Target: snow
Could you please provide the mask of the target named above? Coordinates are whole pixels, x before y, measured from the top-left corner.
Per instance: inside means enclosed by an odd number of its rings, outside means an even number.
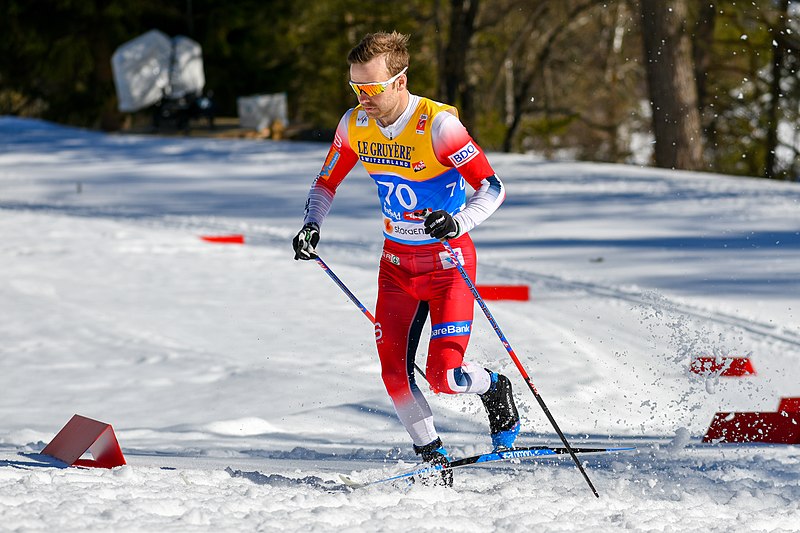
[[[630,166],[544,161],[526,155],[490,154],[490,159],[508,187],[508,199],[494,217],[472,232],[480,257],[478,283],[525,283],[532,289],[530,302],[489,302],[489,307],[572,445],[636,446],[635,452],[585,457],[586,470],[602,497],[596,500],[568,457],[456,471],[454,488],[375,486],[350,492],[341,485],[339,473],[369,480],[413,465],[409,439],[396,418],[381,383],[371,324],[313,262],[293,262],[290,241],[300,226],[306,192],[328,149],[321,144],[109,135],[0,116],[0,339],[0,529],[12,531],[600,531],[800,531],[800,448],[780,445],[706,445],[699,442],[716,411],[775,411],[781,397],[799,396],[800,188],[795,184]],[[374,308],[381,229],[374,186],[360,167],[344,183],[322,232],[320,254],[367,308]],[[39,453],[75,413],[112,424],[128,464],[114,469],[66,468]],[[560,442],[477,306],[469,359],[508,374],[514,384],[524,426],[520,445]],[[429,396],[441,435],[454,456],[478,453],[490,448],[485,418],[478,398]],[[749,356],[758,374],[740,379],[690,373],[693,356]],[[246,245],[211,244],[200,235],[245,234]]]

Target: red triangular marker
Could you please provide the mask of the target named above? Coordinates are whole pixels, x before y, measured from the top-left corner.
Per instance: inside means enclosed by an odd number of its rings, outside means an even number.
[[[719,357],[710,357],[705,356],[694,358],[691,363],[690,371],[697,374],[718,374],[725,377],[740,377],[744,376],[755,375],[756,373],[752,363],[748,357],[731,357],[727,356]]]
[[[44,449],[42,454],[53,457],[69,465],[108,468],[125,465],[125,460],[111,425],[75,414],[70,420]],[[95,460],[79,459],[87,450]]]

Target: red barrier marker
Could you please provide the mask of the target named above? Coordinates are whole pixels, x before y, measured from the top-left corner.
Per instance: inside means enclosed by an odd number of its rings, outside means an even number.
[[[483,300],[504,300],[529,301],[529,287],[526,285],[475,285]]]
[[[125,460],[111,425],[75,414],[70,420],[44,449],[41,454],[53,457],[69,465],[106,468],[111,468],[127,464]],[[88,450],[95,460],[79,459]]]
[[[726,442],[730,443],[751,442],[790,444],[800,444],[800,414],[796,413],[749,412],[731,413],[716,413],[706,433],[703,438],[703,442]]]
[[[782,398],[778,410],[779,413],[783,412],[786,413],[800,413],[800,397],[793,397],[789,398]]]
[[[756,373],[750,359],[746,357],[698,357],[692,360],[690,368],[691,372],[698,374],[716,374],[727,377],[739,377],[749,375],[755,375]]]
[[[232,235],[208,236],[201,236],[200,238],[208,242],[226,244],[245,244],[244,235],[240,234],[234,234]]]

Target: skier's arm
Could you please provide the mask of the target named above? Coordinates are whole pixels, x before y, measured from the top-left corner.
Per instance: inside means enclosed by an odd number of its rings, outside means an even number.
[[[337,188],[357,162],[358,158],[356,153],[351,149],[348,138],[347,126],[351,110],[346,113],[339,122],[334,139],[321,170],[313,182],[306,201],[305,210],[304,224],[316,224],[317,227],[321,227],[322,223],[330,210]]]
[[[458,235],[466,233],[488,218],[501,205],[505,198],[505,189],[502,182],[491,167],[483,151],[471,137],[459,119],[451,113],[440,113],[435,118],[433,124],[433,147],[438,160],[444,165],[456,167],[464,178],[475,190],[462,211],[453,216],[459,227]]]
[[[308,194],[305,206],[304,226],[293,239],[292,243],[295,254],[294,259],[310,260],[317,257],[316,248],[320,238],[320,228],[331,207],[338,186],[357,162],[357,155],[350,147],[347,135],[347,127],[350,111],[340,121],[334,139],[321,170],[315,179]]]

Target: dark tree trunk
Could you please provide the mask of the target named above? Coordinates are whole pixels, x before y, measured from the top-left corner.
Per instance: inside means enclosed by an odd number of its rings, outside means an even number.
[[[716,19],[717,1],[708,0],[699,6],[699,11],[694,33],[693,48],[694,67],[697,89],[698,108],[702,113],[707,104],[707,88],[708,72],[712,58],[711,54],[714,36],[714,28]]]
[[[472,38],[475,31],[475,21],[478,9],[479,0],[450,0],[450,36],[444,51],[441,77],[444,93],[445,102],[459,107],[462,122],[468,127],[474,126],[475,111],[472,90],[467,79],[466,61]]]
[[[655,163],[658,167],[691,170],[700,170],[703,165],[702,139],[698,107],[697,88],[695,81],[690,36],[687,30],[687,0],[641,0],[640,6],[647,75],[655,140]]]
[[[773,48],[773,53],[771,69],[770,92],[770,99],[767,111],[766,153],[764,174],[766,178],[773,179],[777,177],[776,167],[777,163],[776,152],[778,145],[778,128],[781,116],[780,111],[781,86],[785,49],[779,38],[773,40],[777,43]],[[780,0],[778,7],[777,27],[772,28],[773,32],[779,35],[784,33],[788,11],[789,0]]]

